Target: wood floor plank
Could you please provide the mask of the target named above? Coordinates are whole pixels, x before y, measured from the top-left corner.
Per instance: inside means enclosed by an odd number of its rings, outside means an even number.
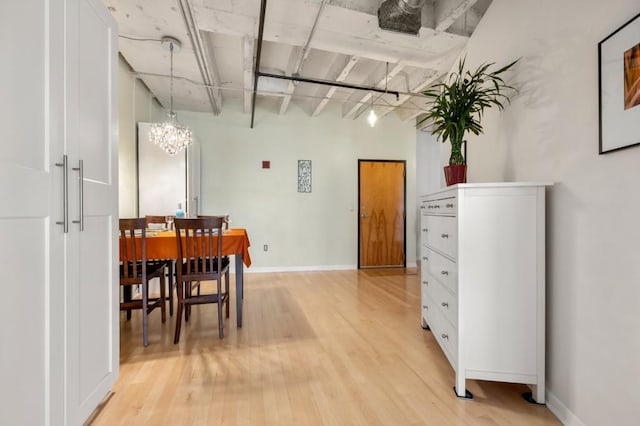
[[[169,317],[166,324],[161,323],[159,314],[151,313],[149,324],[149,347],[141,346],[140,312],[134,312],[130,321],[121,315],[121,361],[120,376],[113,389],[114,395],[93,420],[94,425],[370,425],[560,425],[547,408],[526,404],[519,395],[528,389],[522,385],[468,380],[468,388],[475,394],[475,401],[457,399],[453,393],[454,373],[431,333],[420,328],[420,299],[419,276],[415,270],[375,270],[256,274],[245,274],[244,327],[238,330],[235,325],[235,294],[231,299],[231,315],[224,323],[225,337],[218,340],[216,305],[193,306],[189,323],[183,323],[180,344],[173,345],[174,317]]]

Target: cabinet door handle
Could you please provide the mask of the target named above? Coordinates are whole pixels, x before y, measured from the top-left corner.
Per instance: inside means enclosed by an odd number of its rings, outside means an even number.
[[[448,271],[444,270],[442,270],[441,273],[441,275],[447,275],[447,276],[449,275]]]
[[[441,238],[449,238],[449,235],[445,233],[443,233],[442,235],[441,233]]]
[[[428,285],[428,281],[426,280],[425,280],[421,282],[425,285]]]
[[[63,225],[63,233],[68,233],[68,157],[67,154],[63,155],[63,163],[56,163],[55,165],[63,168],[63,220],[55,222],[58,225]]]
[[[79,220],[74,220],[73,223],[80,225],[80,231],[84,231],[84,207],[83,209],[84,201],[84,179],[83,164],[83,160],[79,160],[79,166],[71,170],[78,171],[79,187]]]
[[[441,306],[444,307],[448,308],[449,304],[448,306],[448,302],[443,302],[442,301]]]
[[[446,206],[446,208],[453,208],[454,206],[454,204],[452,203],[447,203]]]
[[[442,333],[441,336],[443,339],[447,339],[448,341],[448,334]]]

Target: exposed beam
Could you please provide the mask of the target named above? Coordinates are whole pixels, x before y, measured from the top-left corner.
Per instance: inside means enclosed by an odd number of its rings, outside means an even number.
[[[413,119],[421,114],[425,114],[426,107],[421,109],[418,105],[415,105],[415,109],[411,108],[412,105],[407,105],[406,102],[402,109],[397,110],[397,114],[399,118],[403,121],[407,121]]]
[[[443,32],[450,28],[453,23],[471,8],[478,0],[441,0],[435,3],[435,15],[436,25],[435,30],[439,32]]]
[[[344,56],[340,55],[332,64],[326,76],[326,80],[333,80],[339,82],[344,81],[353,68],[357,63],[360,57],[356,56]],[[326,87],[321,85],[317,90],[315,95],[317,99],[312,100],[312,116],[318,115],[327,104],[337,89],[337,86]]]
[[[291,47],[288,63],[285,72],[286,76],[291,76],[298,72],[300,66],[303,60],[303,49],[299,47]],[[292,93],[295,89],[295,85],[293,81],[289,81],[289,83],[285,91],[281,104],[279,112],[281,115],[285,113],[287,109],[290,102]]]
[[[243,90],[244,112],[248,114],[251,110],[251,106],[253,78],[254,54],[255,40],[252,35],[245,35],[243,38]]]
[[[319,7],[306,42],[300,54],[295,55],[297,57],[292,68],[289,75],[297,75],[301,73],[304,63],[309,55],[311,50],[310,45],[316,31],[320,17],[326,5],[328,0],[323,0]],[[281,103],[280,114],[284,114],[290,102],[292,93],[295,89],[293,82],[290,82],[285,95],[283,98]],[[291,60],[295,56],[292,54],[289,61],[291,65]]]
[[[222,109],[222,94],[220,89],[221,83],[217,69],[214,52],[207,38],[202,38],[195,19],[195,14],[190,0],[179,0],[180,10],[182,14],[198,65],[202,79],[206,89],[210,102],[213,114],[218,116]]]
[[[417,37],[380,30],[378,26],[377,15],[361,12],[327,4],[312,41],[311,48],[392,63],[402,60],[409,66],[434,69],[450,69],[452,64],[448,55],[451,51],[462,49],[469,37],[437,31],[423,26]],[[245,1],[221,2],[213,2],[205,0],[194,0],[201,30],[231,35],[242,36],[253,31],[258,13]],[[296,16],[295,21],[271,20],[264,30],[264,40],[297,46],[304,46],[308,38],[310,27],[318,10],[310,7],[307,1],[269,0],[269,16]],[[221,4],[228,5],[227,9],[223,9]]]
[[[435,81],[443,74],[437,71],[433,71],[427,74],[420,82],[410,87],[406,87],[406,91],[410,93],[419,93],[425,89]],[[393,105],[387,106],[375,107],[376,114],[380,117],[382,117],[390,112],[410,99],[412,95],[405,94],[401,94],[398,99],[399,100],[393,102]]]
[[[386,64],[383,64],[377,68],[364,85],[381,88],[384,88],[386,84],[398,74],[407,65],[403,62],[399,62],[389,67],[388,74]],[[371,96],[371,92],[354,92],[343,105],[343,118],[356,118],[357,114],[356,113],[361,107],[363,103],[367,102]]]

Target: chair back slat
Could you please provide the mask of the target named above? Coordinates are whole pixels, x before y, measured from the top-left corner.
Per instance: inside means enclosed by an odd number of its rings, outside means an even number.
[[[120,256],[123,266],[123,277],[131,279],[142,278],[146,273],[146,222],[145,218],[133,218],[129,219],[119,219],[120,239]],[[140,249],[139,251],[136,242],[136,231],[140,232]]]
[[[223,219],[220,217],[205,217],[207,218],[187,219],[175,219],[176,239],[178,258],[186,261],[186,273],[190,275],[198,274],[207,275],[218,273],[221,271],[221,262],[217,262],[218,254],[222,252],[222,233]]]

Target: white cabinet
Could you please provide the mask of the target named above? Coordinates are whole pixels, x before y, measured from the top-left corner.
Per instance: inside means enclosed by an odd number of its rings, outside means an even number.
[[[0,125],[6,133],[0,148],[0,257],[2,262],[4,307],[0,312],[0,382],[6,385],[0,389],[0,425],[82,424],[110,389],[117,376],[119,359],[117,235],[117,138],[115,74],[117,57],[117,31],[113,19],[100,0],[23,0],[14,2],[2,1],[0,8],[0,35],[6,60],[0,71]],[[66,217],[67,226],[59,225]]]
[[[424,327],[430,328],[456,373],[455,389],[458,396],[466,396],[465,379],[476,379],[531,384],[534,401],[545,402],[545,183],[484,183],[479,184],[461,184],[421,197],[421,266],[422,322]]]

